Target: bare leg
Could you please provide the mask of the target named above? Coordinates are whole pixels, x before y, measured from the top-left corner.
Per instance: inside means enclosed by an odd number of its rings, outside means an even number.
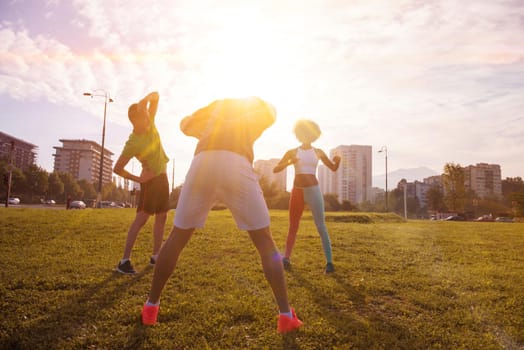
[[[283,267],[280,255],[272,237],[268,227],[259,230],[248,231],[251,239],[255,245],[260,255],[265,276],[271,287],[279,308],[280,312],[289,312],[290,310],[288,301],[286,281],[285,280]]]
[[[157,255],[159,252],[162,244],[164,233],[165,224],[167,217],[167,213],[157,213],[155,216],[154,226],[153,233],[154,242],[153,249],[153,254],[151,255]]]
[[[190,239],[195,229],[181,229],[174,226],[168,238],[161,249],[155,266],[153,278],[148,300],[152,303],[157,303],[159,300],[163,289],[167,281],[173,272],[175,268],[180,254]]]
[[[150,215],[147,213],[142,211],[137,213],[135,219],[129,228],[125,246],[124,250],[123,259],[130,259],[131,252],[137,237],[140,230],[148,220]]]

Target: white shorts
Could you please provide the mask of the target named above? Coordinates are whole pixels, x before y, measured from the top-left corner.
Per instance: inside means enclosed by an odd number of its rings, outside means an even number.
[[[198,228],[203,227],[209,212],[216,201],[220,201],[229,208],[239,229],[251,231],[260,229],[270,226],[269,212],[258,181],[258,177],[254,171],[252,165],[245,157],[231,151],[213,150],[200,152],[194,157],[184,182],[175,213],[174,225],[180,229]]]

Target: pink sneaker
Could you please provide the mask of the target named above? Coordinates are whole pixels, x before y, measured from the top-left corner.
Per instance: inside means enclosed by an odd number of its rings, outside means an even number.
[[[279,315],[277,330],[278,333],[285,333],[293,331],[297,329],[303,325],[303,321],[299,320],[295,313],[295,309],[291,308],[292,316],[294,317],[290,318],[284,315]]]
[[[157,324],[157,319],[159,311],[159,305],[153,306],[155,305],[150,305],[144,304],[141,314],[142,318],[142,321],[143,325],[153,325]]]

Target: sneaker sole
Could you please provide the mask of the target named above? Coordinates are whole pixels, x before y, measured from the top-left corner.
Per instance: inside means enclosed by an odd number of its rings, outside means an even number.
[[[117,268],[116,271],[117,272],[122,273],[120,274],[130,275],[134,275],[138,273],[136,271],[132,272],[128,272],[121,270]]]

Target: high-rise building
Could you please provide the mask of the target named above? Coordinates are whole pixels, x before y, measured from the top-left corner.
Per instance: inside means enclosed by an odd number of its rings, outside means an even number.
[[[270,159],[268,160],[256,160],[254,163],[254,169],[257,174],[261,177],[265,177],[269,183],[276,183],[279,190],[286,191],[286,186],[287,176],[286,169],[278,173],[273,173],[273,169],[278,163],[281,159]]]
[[[406,198],[416,198],[420,207],[428,207],[428,201],[427,194],[429,190],[437,185],[433,183],[426,182],[424,178],[423,182],[416,180],[413,182],[402,182],[402,181],[398,183],[397,188],[402,191],[404,190],[403,186],[406,185]]]
[[[500,165],[496,164],[478,163],[475,166],[471,165],[464,167],[465,186],[466,190],[472,190],[481,198],[502,198],[502,191],[501,170]]]
[[[318,173],[320,186],[322,192],[336,194],[339,202],[348,201],[355,205],[371,199],[370,196],[372,184],[372,147],[367,145],[341,145],[329,151],[331,160],[336,155],[341,156],[341,162],[338,170],[333,172],[323,165],[319,167]]]
[[[69,173],[77,180],[84,179],[92,183],[98,183],[100,172],[100,164],[102,147],[96,142],[88,140],[73,140],[61,139],[58,141],[62,142],[62,147],[55,146],[56,152],[53,156],[55,157],[54,164],[54,171]],[[104,151],[104,157],[102,177],[102,184],[109,183],[112,181],[112,174],[113,162],[112,158],[113,153],[105,148]]]
[[[0,132],[0,158],[8,161],[12,161],[13,166],[22,170],[24,170],[35,163],[36,155],[35,149],[37,149],[37,146],[2,132]]]

